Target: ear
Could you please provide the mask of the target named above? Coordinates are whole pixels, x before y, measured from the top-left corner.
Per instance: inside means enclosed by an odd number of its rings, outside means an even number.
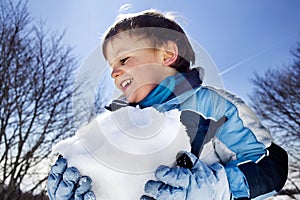
[[[178,51],[177,44],[173,41],[168,41],[164,46],[164,54],[163,65],[168,66],[172,65],[176,60],[178,56]]]

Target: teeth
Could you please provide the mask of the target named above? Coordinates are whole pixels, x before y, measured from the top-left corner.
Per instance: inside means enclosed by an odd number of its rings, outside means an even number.
[[[126,80],[121,83],[121,87],[124,88],[132,82],[133,81],[129,79],[127,80]]]

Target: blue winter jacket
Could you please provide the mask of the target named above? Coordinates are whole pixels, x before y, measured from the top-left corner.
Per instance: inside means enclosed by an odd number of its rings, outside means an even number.
[[[260,198],[264,198],[278,192],[284,185],[287,178],[287,155],[285,151],[274,143],[269,131],[261,124],[252,110],[239,98],[223,90],[207,86],[203,86],[197,69],[194,69],[187,73],[179,73],[174,76],[168,77],[143,100],[138,106],[143,107],[153,106],[160,111],[167,111],[173,109],[178,109],[182,111],[191,110],[195,112],[204,118],[216,121],[225,117],[225,121],[206,142],[202,140],[203,144],[197,145],[202,148],[197,152],[200,159],[209,164],[219,162],[224,165],[232,194],[232,198],[237,199]],[[193,141],[192,145],[197,143],[197,141]],[[188,122],[194,120],[189,118]],[[192,126],[193,122],[188,124]],[[193,139],[197,140],[197,136]]]

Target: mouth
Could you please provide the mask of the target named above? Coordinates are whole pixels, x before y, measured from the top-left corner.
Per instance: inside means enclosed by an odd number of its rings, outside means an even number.
[[[134,80],[130,79],[127,79],[123,81],[120,83],[121,88],[124,89],[128,87],[132,82]]]

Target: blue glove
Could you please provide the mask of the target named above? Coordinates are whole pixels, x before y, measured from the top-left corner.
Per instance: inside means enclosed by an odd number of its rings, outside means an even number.
[[[180,156],[184,155],[189,159],[184,159],[182,163],[177,161],[178,166],[171,168],[167,166],[161,166],[155,171],[155,175],[158,181],[151,180],[146,183],[145,187],[145,191],[148,195],[143,195],[140,200],[193,200],[205,199],[224,200],[230,199],[229,187],[224,167],[218,163],[208,166],[201,161],[195,156],[191,153],[187,152],[181,153],[180,152]]]
[[[67,167],[67,160],[61,156],[60,156],[52,167],[49,175],[47,185],[48,195],[50,200],[67,200],[71,199],[78,200],[97,200],[94,194],[91,190],[91,185],[92,181],[90,177],[86,176],[81,177],[80,173],[77,168],[73,167]]]

